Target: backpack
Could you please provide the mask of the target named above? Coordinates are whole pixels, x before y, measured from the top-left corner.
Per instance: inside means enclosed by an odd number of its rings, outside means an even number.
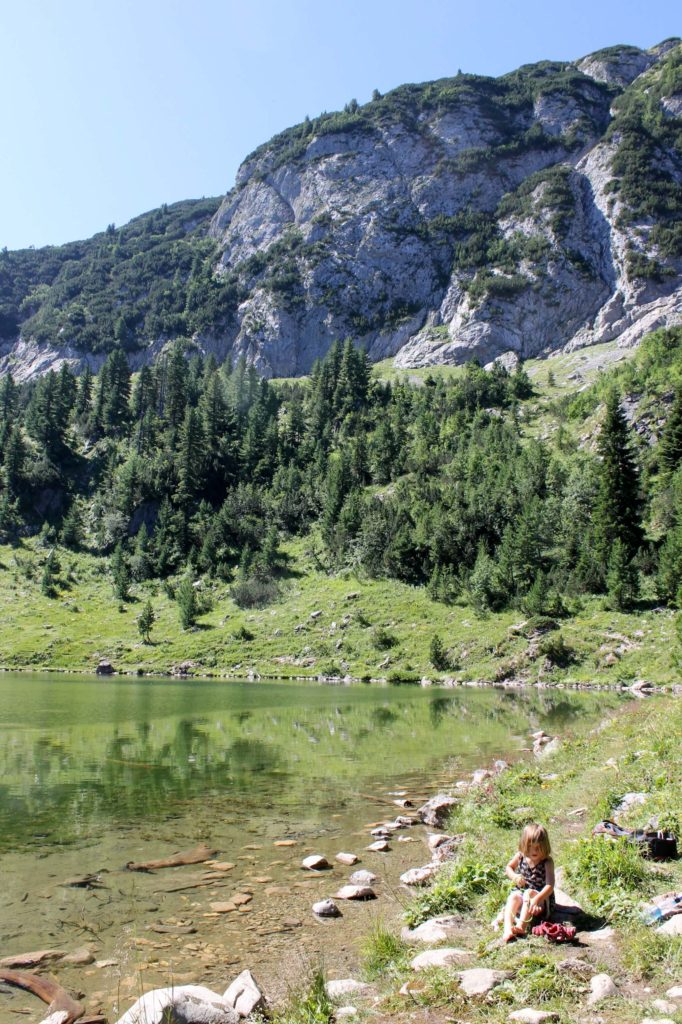
[[[645,858],[655,860],[665,860],[676,859],[678,855],[676,838],[674,834],[660,830],[635,830],[626,828],[610,820],[603,820],[593,828],[592,835],[603,834],[611,838],[623,838],[638,845],[641,853]]]

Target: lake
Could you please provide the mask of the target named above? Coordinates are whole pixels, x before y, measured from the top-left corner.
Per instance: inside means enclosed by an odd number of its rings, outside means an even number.
[[[559,732],[586,727],[619,701],[615,695],[545,690],[518,691],[199,681],[105,679],[8,673],[0,675],[0,861],[3,883],[0,937],[5,956],[39,949],[92,950],[96,964],[55,967],[63,984],[85,991],[89,1009],[103,1008],[113,1019],[147,988],[190,980],[223,989],[243,967],[251,967],[272,995],[279,995],[322,954],[331,973],[343,976],[357,965],[357,939],[371,919],[395,917],[408,894],[397,884],[400,871],[428,862],[423,827],[407,829],[388,854],[366,852],[371,824],[394,818],[403,792],[415,805],[498,756],[514,756],[528,744],[528,731]],[[364,867],[380,875],[379,899],[371,904],[345,904],[341,921],[317,921],[310,912],[312,902],[333,894],[353,870],[333,861],[340,850],[358,853]],[[221,870],[197,864],[145,873],[127,871],[126,863],[168,856],[202,842],[217,849]],[[322,853],[335,865],[331,871],[311,876],[299,866],[308,853]],[[217,912],[210,904],[229,902],[236,893],[251,898],[229,914]],[[100,875],[95,889],[64,884],[87,874]],[[33,997],[18,993],[0,999],[13,1007],[31,1006]]]

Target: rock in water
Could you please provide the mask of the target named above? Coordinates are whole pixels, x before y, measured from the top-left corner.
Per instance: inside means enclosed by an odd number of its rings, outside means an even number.
[[[352,853],[342,852],[336,854],[335,859],[341,863],[348,866],[352,866],[359,862],[358,856]]]
[[[348,880],[350,884],[361,886],[373,886],[378,880],[377,876],[371,872],[363,869],[364,870],[359,870],[350,875]]]
[[[333,918],[342,916],[341,912],[334,902],[330,898],[316,902],[312,907],[313,913],[320,917],[329,917]]]
[[[310,855],[303,860],[301,865],[304,869],[311,870],[324,870],[330,867],[329,863],[325,857],[320,855]]]
[[[456,799],[450,796],[443,794],[439,794],[428,801],[419,809],[418,813],[421,820],[424,824],[439,828],[443,825],[452,810],[457,803]]]
[[[363,885],[345,885],[336,894],[336,898],[347,900],[371,900],[376,898],[376,895],[371,887]]]

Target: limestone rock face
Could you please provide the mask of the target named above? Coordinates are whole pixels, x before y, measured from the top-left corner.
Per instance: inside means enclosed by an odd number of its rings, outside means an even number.
[[[416,367],[478,359],[484,364],[614,340],[629,347],[654,328],[682,322],[682,254],[671,227],[676,213],[649,215],[634,207],[619,164],[628,148],[626,107],[635,93],[656,102],[666,123],[682,117],[682,97],[665,73],[680,44],[673,39],[647,50],[621,45],[563,64],[545,62],[495,80],[469,74],[400,89],[342,113],[326,114],[285,131],[247,157],[207,229],[215,243],[214,282],[231,296],[225,307],[202,318],[191,339],[196,348],[219,358],[244,356],[265,377],[305,374],[335,341],[350,337],[375,361],[394,355],[399,366]],[[97,369],[102,357],[74,349],[67,327],[37,343],[30,317],[16,335],[0,336],[0,374],[10,369],[18,379],[58,367],[61,361]],[[641,165],[672,194],[682,183],[682,156],[663,139]],[[158,354],[167,339],[145,337],[131,361],[135,369]],[[29,305],[32,287],[17,301],[16,316]]]

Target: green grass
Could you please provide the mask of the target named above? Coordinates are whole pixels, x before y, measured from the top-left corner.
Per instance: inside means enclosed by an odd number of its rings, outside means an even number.
[[[272,1024],[331,1024],[334,1018],[334,1007],[327,993],[324,972],[318,967],[313,969],[307,983],[298,990],[291,993],[283,1008],[276,1010],[269,1018]]]
[[[432,600],[425,589],[391,580],[360,578],[347,571],[329,574],[320,570],[303,539],[285,544],[289,573],[282,579],[280,600],[262,609],[239,609],[230,596],[228,584],[203,578],[200,594],[206,608],[194,629],[182,631],[171,588],[159,582],[132,586],[130,601],[122,603],[115,598],[107,561],[86,553],[58,552],[61,569],[52,598],[41,593],[42,568],[48,554],[35,537],[13,547],[0,545],[0,602],[4,611],[0,667],[92,671],[100,658],[107,658],[122,672],[164,673],[183,660],[194,661],[196,674],[245,676],[250,670],[263,676],[290,678],[335,674],[418,682],[421,678],[495,681],[522,673],[527,679],[570,684],[627,684],[640,677],[668,685],[676,681],[674,616],[671,612],[647,610],[626,614],[609,611],[598,597],[581,602],[573,617],[562,621],[561,637],[574,654],[571,664],[548,671],[540,652],[528,656],[530,638],[510,628],[525,618],[516,609],[481,617],[467,604],[445,605]],[[433,634],[438,633],[458,669],[447,673],[435,671],[429,656]],[[142,643],[136,620],[149,598],[156,616],[150,644]],[[606,652],[622,650],[612,665],[605,664]]]
[[[373,981],[381,977],[395,977],[405,970],[409,961],[414,954],[410,947],[380,921],[376,920],[363,940],[361,950],[364,973],[368,981]]]

